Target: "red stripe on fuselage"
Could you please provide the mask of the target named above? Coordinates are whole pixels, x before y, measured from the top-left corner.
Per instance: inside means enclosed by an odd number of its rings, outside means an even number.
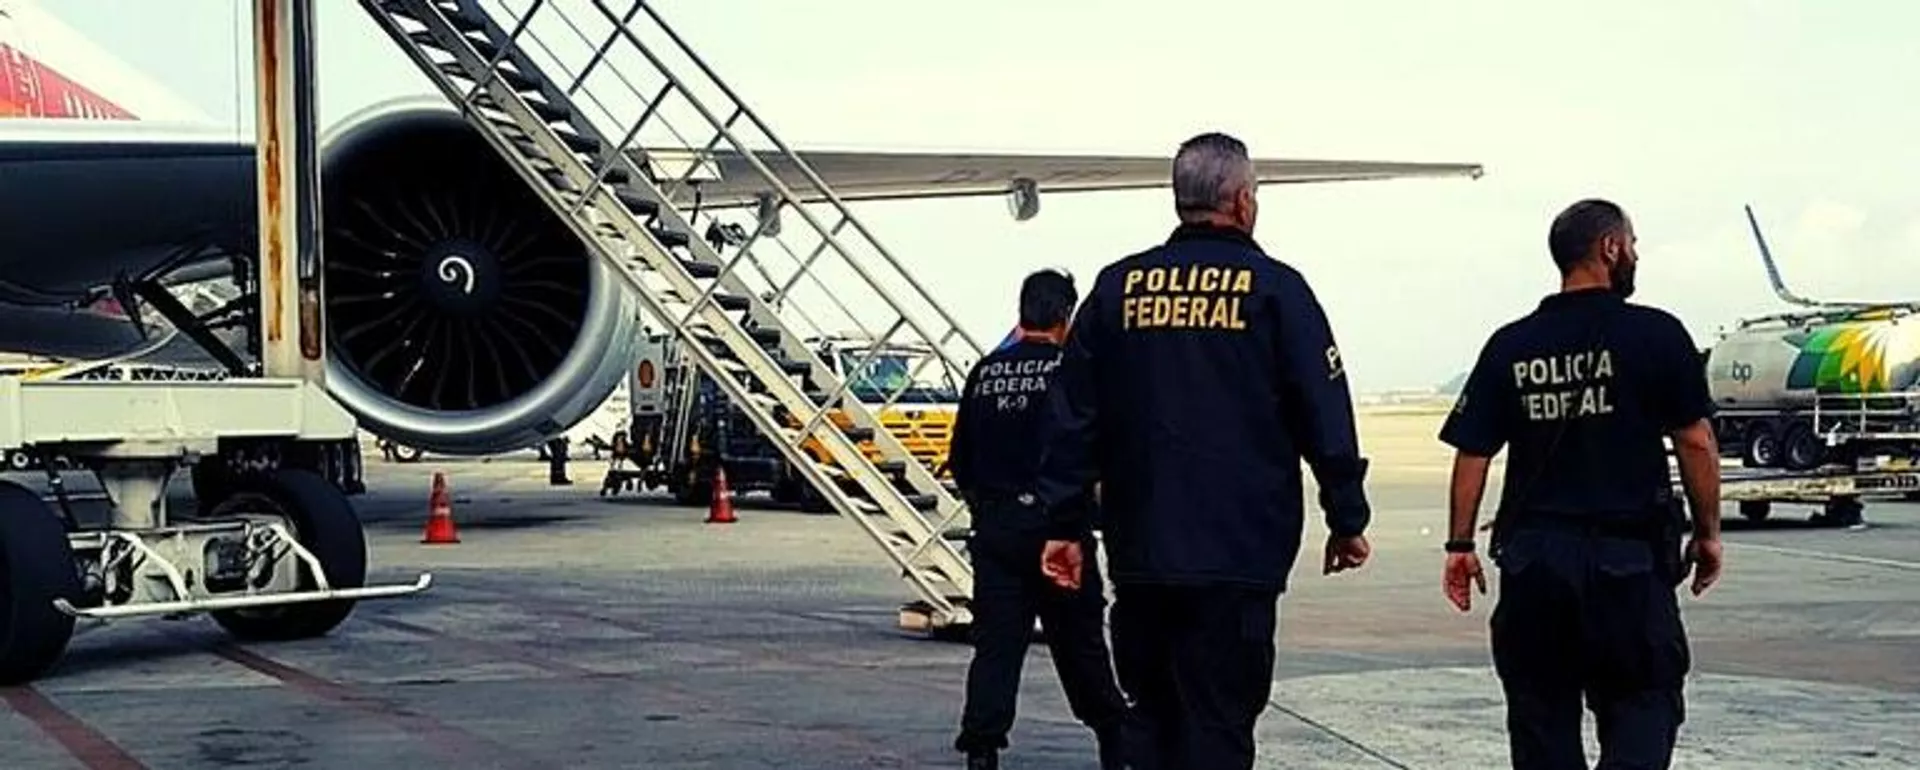
[[[132,113],[5,43],[0,43],[0,118],[57,118],[111,120],[125,120],[136,119]]]

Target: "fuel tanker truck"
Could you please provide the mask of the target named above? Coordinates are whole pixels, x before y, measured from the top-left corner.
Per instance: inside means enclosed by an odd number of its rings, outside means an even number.
[[[1786,289],[1750,207],[1746,215],[1777,296],[1803,309],[1738,321],[1704,355],[1710,393],[1719,408],[1714,426],[1724,455],[1754,467],[1804,471],[1835,463],[1852,464],[1866,456],[1918,457],[1920,448],[1920,303],[1882,302],[1820,302],[1799,297]]]
[[[1741,459],[1746,466],[1804,471],[1832,463],[1851,463],[1867,453],[1920,456],[1920,362],[1920,316],[1912,307],[1884,307],[1787,314],[1742,321],[1707,352],[1706,364],[1710,392],[1719,409],[1715,427],[1724,455]]]

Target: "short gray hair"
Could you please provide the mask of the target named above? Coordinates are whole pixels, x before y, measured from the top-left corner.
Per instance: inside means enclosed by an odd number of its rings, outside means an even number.
[[[1172,163],[1172,183],[1176,210],[1186,212],[1217,210],[1228,198],[1243,186],[1252,187],[1257,179],[1245,143],[1224,133],[1210,132],[1193,137],[1181,145]]]

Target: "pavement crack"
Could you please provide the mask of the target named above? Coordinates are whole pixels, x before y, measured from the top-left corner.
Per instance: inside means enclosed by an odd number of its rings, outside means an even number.
[[[1392,757],[1311,718],[1275,700],[1269,700],[1269,704],[1273,709],[1333,738],[1363,754],[1397,770],[1413,770],[1412,767]]]

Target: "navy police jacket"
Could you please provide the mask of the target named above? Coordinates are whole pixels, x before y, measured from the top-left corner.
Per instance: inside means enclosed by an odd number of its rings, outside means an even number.
[[[1328,528],[1338,535],[1361,534],[1371,515],[1362,487],[1367,462],[1359,455],[1351,398],[1339,353],[1321,306],[1300,272],[1267,256],[1250,237],[1234,229],[1184,224],[1162,245],[1122,259],[1101,270],[1076,316],[1053,386],[1037,495],[1049,510],[1054,538],[1073,539],[1085,531],[1087,510],[1071,502],[1095,477],[1103,484],[1101,505],[1111,578],[1117,583],[1238,584],[1283,590],[1300,548],[1303,526],[1302,457],[1313,467]]]
[[[957,486],[973,506],[977,527],[1041,530],[1046,523],[1040,510],[1021,521],[994,521],[991,516],[1002,512],[981,510],[980,502],[1011,501],[1032,489],[1040,457],[1039,430],[1046,415],[1047,397],[1062,348],[1048,340],[1024,338],[983,357],[967,375],[949,446],[949,467]]]

